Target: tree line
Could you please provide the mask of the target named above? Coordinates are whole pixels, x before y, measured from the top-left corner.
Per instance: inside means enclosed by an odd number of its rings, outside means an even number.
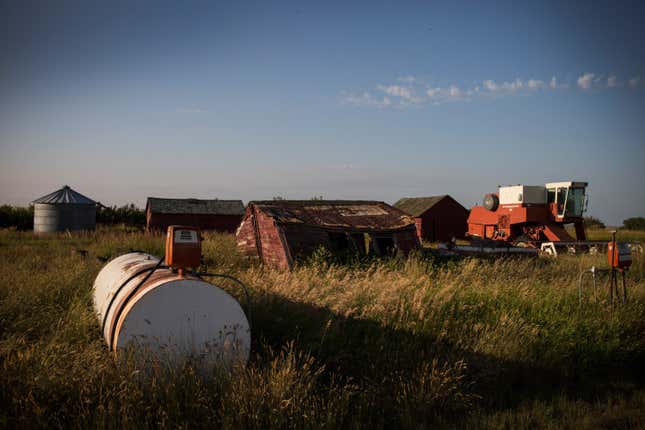
[[[146,223],[146,219],[145,210],[139,208],[132,203],[117,207],[116,205],[109,207],[97,204],[96,220],[98,224],[109,225],[123,225],[135,227],[143,227]],[[33,229],[33,225],[34,209],[33,205],[25,207],[6,205],[0,206],[0,228],[15,228],[19,230],[28,230]],[[645,230],[645,217],[633,217],[624,220],[622,228],[629,230]],[[588,228],[595,228],[602,229],[606,228],[605,223],[596,217],[585,217],[585,226]],[[282,197],[274,197],[274,200],[282,200]],[[311,200],[321,199],[316,197]]]
[[[121,206],[97,206],[96,215],[96,220],[97,224],[108,225],[123,225],[135,227],[143,227],[146,223],[146,219],[145,210],[139,208],[133,204],[128,204]],[[34,207],[31,205],[27,207],[23,207],[7,205],[2,205],[0,208],[0,228],[15,228],[18,230],[33,230]]]

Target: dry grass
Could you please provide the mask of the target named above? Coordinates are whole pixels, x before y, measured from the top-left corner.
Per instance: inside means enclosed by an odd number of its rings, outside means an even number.
[[[609,307],[604,293],[595,297],[586,291],[584,306],[579,306],[577,282],[580,269],[605,265],[604,256],[566,257],[556,260],[438,260],[422,257],[339,266],[320,259],[298,267],[292,272],[277,272],[250,263],[236,253],[232,235],[209,235],[203,249],[210,270],[237,275],[250,287],[253,303],[253,355],[248,367],[201,378],[191,368],[146,372],[126,356],[115,360],[105,349],[91,305],[91,285],[102,264],[93,257],[113,257],[134,248],[162,255],[162,237],[110,231],[40,239],[29,233],[2,231],[0,237],[0,424],[4,427],[132,427],[319,428],[360,427],[560,428],[635,427],[642,424],[645,396],[642,364],[645,360],[645,258],[638,256],[629,275],[631,301],[625,306]],[[75,253],[76,248],[89,250],[88,258]],[[231,285],[222,286],[242,297]]]

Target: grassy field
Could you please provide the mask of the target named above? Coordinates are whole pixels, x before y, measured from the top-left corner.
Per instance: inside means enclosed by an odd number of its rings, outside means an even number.
[[[203,378],[188,367],[169,372],[145,372],[126,357],[114,358],[106,350],[91,303],[91,286],[102,264],[96,257],[114,257],[135,248],[162,255],[163,239],[159,236],[109,231],[44,238],[7,230],[0,232],[0,426],[5,427],[63,427],[140,428],[144,427],[303,428],[638,428],[645,424],[645,257],[637,255],[629,275],[629,304],[612,307],[606,302],[607,290],[596,296],[586,289],[583,305],[579,305],[577,281],[580,271],[593,265],[606,267],[606,256],[564,256],[558,259],[444,260],[422,257],[338,266],[318,258],[290,272],[278,272],[250,263],[236,253],[232,235],[208,235],[203,248],[210,270],[236,275],[249,285],[252,297],[253,352],[248,367]],[[642,240],[637,233],[627,238],[621,232],[620,239]],[[81,256],[76,249],[89,250],[89,256]]]

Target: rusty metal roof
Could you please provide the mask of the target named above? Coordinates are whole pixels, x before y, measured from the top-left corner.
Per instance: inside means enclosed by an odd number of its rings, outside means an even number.
[[[244,215],[244,206],[241,200],[221,200],[217,199],[211,200],[206,200],[190,198],[184,199],[164,198],[148,197],[146,208],[150,208],[151,213],[178,214],[199,214],[222,215]]]
[[[68,185],[64,185],[62,188],[54,192],[34,200],[32,203],[45,204],[81,204],[92,205],[97,204],[93,200],[71,189]]]
[[[291,200],[278,200],[274,201],[251,201],[248,206],[253,206],[270,216],[277,222],[283,224],[303,224],[327,228],[349,229],[363,231],[391,231],[414,227],[415,223],[413,218],[401,211],[383,202],[375,201],[313,200],[300,201]]]

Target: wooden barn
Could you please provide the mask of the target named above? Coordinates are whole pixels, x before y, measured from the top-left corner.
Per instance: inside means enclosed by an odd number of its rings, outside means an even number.
[[[414,217],[416,221],[417,234],[419,238],[425,241],[432,242],[438,241],[447,242],[454,238],[464,238],[467,230],[467,220],[469,211],[449,195],[441,195],[439,196],[407,198],[403,198],[396,202],[394,206]]]
[[[149,197],[147,200],[146,209],[147,231],[156,230],[166,231],[169,225],[182,225],[195,226],[205,230],[213,230],[223,232],[235,232],[244,214],[244,206],[241,200],[225,200],[177,199]]]
[[[276,201],[255,201],[248,204],[244,218],[236,233],[238,247],[243,254],[258,258],[267,265],[283,269],[291,268],[295,260],[311,255],[313,251],[322,246],[334,253],[354,252],[360,254],[373,253],[379,255],[399,252],[405,255],[420,245],[416,236],[414,219],[401,211],[383,202],[371,201],[328,201],[320,200],[300,201],[278,200]]]

